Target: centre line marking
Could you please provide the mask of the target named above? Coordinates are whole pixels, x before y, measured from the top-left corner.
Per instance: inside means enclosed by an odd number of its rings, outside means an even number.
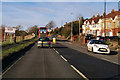
[[[55,50],[55,48],[52,49]]]
[[[60,52],[56,51],[57,54],[60,54],[58,53]]]
[[[70,66],[80,75],[86,80],[90,80],[78,70],[72,65]]]
[[[63,60],[67,62],[67,60],[61,55],[60,55]]]

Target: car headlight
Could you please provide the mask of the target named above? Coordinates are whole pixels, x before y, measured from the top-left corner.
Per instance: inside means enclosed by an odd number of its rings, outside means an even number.
[[[93,45],[97,48],[99,48],[99,46],[95,45]]]
[[[105,47],[108,49],[109,49],[109,46]]]

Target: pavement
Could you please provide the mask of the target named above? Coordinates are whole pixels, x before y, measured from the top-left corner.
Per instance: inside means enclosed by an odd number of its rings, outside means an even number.
[[[120,76],[119,72],[120,68],[118,64],[108,61],[101,59],[95,56],[93,56],[94,54],[92,53],[88,53],[84,47],[79,48],[77,45],[78,44],[74,44],[65,40],[59,40],[55,45],[54,43],[52,48],[37,48],[36,43],[27,53],[26,51],[25,55],[20,58],[3,73],[3,78],[24,78],[48,78],[61,79],[61,80],[66,79],[79,80],[100,79],[114,80],[119,78],[120,80]],[[102,54],[95,54],[96,55],[98,56]],[[88,55],[88,54],[92,54],[93,55]],[[108,56],[112,56],[114,55],[110,55]],[[104,55],[107,56],[109,55]],[[78,47],[75,47],[76,46]],[[77,50],[78,49],[80,50]]]
[[[119,52],[112,50],[111,50],[110,54],[95,54],[92,52],[88,52],[87,50],[87,46],[83,44],[81,44],[78,42],[73,42],[65,40],[62,41],[66,41],[64,43],[60,42],[59,43],[63,45],[78,51],[89,55],[95,57],[99,59],[105,60],[110,62],[113,63],[120,65],[120,56]]]

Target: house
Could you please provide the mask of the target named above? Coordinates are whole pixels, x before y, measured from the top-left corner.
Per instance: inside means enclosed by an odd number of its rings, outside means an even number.
[[[107,16],[104,12],[102,16],[98,16],[100,15],[98,13],[96,18],[94,14],[93,17],[84,21],[84,22],[83,26],[82,24],[83,34],[92,34],[96,36],[118,36],[118,34],[120,31],[120,8],[119,11],[114,11],[114,9],[112,9],[111,13],[107,14]],[[104,18],[104,15],[106,15],[106,18]]]

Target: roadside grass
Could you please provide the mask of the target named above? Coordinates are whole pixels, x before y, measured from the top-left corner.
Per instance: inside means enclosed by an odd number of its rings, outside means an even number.
[[[10,40],[8,38],[6,41],[1,43],[0,46],[3,46],[1,47],[5,46],[15,44],[13,39],[10,43]],[[20,39],[16,39],[16,43],[20,43],[24,41],[30,40],[32,39],[22,39],[18,38]],[[33,36],[32,40],[34,38]]]
[[[32,41],[28,42],[24,44],[18,45],[20,46],[13,47],[9,49],[5,50],[1,52],[0,53],[0,59],[2,59],[12,54],[13,53],[18,52],[23,49],[34,43],[38,38],[36,38]]]

